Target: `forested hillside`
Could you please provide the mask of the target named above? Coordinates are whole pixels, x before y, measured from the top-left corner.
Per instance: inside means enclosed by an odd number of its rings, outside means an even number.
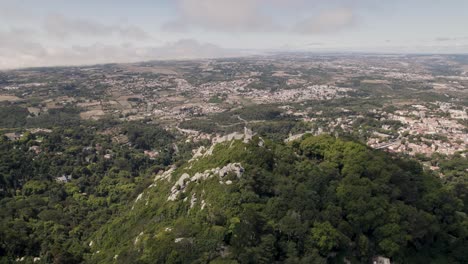
[[[0,263],[8,263],[20,260],[31,262],[35,259],[41,263],[82,263],[86,254],[90,252],[86,241],[94,232],[127,207],[127,203],[133,200],[144,187],[151,175],[174,161],[172,144],[176,141],[173,135],[155,126],[140,125],[131,123],[124,125],[116,125],[113,129],[123,131],[130,142],[118,145],[109,133],[102,133],[105,127],[77,124],[72,128],[41,129],[23,133],[15,142],[3,136],[0,139]],[[150,147],[159,149],[158,157],[151,158],[144,154],[144,148]]]
[[[298,263],[338,263],[348,260],[354,263],[365,263],[376,256],[385,256],[398,263],[467,263],[466,255],[468,227],[466,197],[466,175],[463,168],[464,160],[441,163],[448,177],[443,181],[432,174],[424,171],[419,163],[368,148],[363,144],[326,135],[316,136],[307,135],[288,144],[256,136],[249,140],[231,140],[200,148],[192,158],[190,151],[202,144],[180,143],[175,135],[157,127],[139,123],[117,124],[111,125],[127,143],[122,144],[105,126],[76,125],[73,129],[30,130],[13,142],[5,137],[0,139],[1,162],[0,167],[0,259],[3,264],[18,261],[45,263],[269,263],[277,262]]]
[[[208,150],[202,151],[192,160],[157,174],[151,185],[144,189],[125,211],[103,226],[86,241],[90,249],[85,259],[91,263],[248,263],[340,263],[346,260],[356,263],[366,263],[376,256],[385,256],[398,263],[466,263],[468,220],[463,202],[450,185],[445,185],[435,176],[425,172],[417,162],[394,157],[384,152],[373,150],[359,143],[324,135],[304,137],[287,145],[255,137],[247,144],[240,140],[221,143]]]

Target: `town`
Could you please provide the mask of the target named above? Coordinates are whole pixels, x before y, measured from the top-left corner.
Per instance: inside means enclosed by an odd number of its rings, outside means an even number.
[[[144,120],[145,122],[162,124],[168,131],[174,129],[192,141],[211,139],[249,127],[257,134],[256,127],[269,124],[273,120],[301,123],[300,127],[283,135],[284,139],[307,133],[353,134],[371,147],[404,154],[426,160],[434,154],[466,156],[468,140],[467,116],[468,84],[468,65],[464,63],[465,57],[442,55],[415,56],[409,55],[351,55],[347,56],[303,54],[281,54],[233,59],[222,59],[183,61],[160,61],[130,64],[113,64],[94,66],[51,68],[35,68],[0,72],[0,102],[5,107],[12,107],[31,120],[49,115],[51,111],[74,110],[81,120],[116,119],[122,121]],[[271,118],[266,115],[258,117],[244,110],[257,107],[278,111],[279,115]],[[16,131],[14,126],[5,125],[4,130],[10,139],[16,139],[23,131]],[[125,136],[118,131],[112,131],[114,138],[126,143]],[[210,129],[200,128],[200,124],[210,120],[218,120],[210,125]],[[438,166],[426,162],[428,169],[437,170]],[[146,152],[154,157],[159,150]],[[48,129],[39,126],[35,124],[36,129]]]

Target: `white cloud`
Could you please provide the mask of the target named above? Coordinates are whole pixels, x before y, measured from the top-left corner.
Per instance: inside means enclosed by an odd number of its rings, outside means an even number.
[[[51,66],[66,65],[80,65],[89,64],[134,62],[152,60],[179,59],[191,59],[239,56],[243,54],[237,51],[224,49],[216,45],[207,43],[201,43],[192,39],[185,39],[159,46],[147,46],[143,47],[125,43],[118,45],[113,45],[98,43],[90,45],[57,46],[45,48],[38,43],[25,39],[16,38],[10,42],[0,44],[0,69],[6,69],[26,67]],[[0,38],[7,37],[13,37],[10,32],[0,32]]]
[[[318,42],[310,42],[312,43],[308,43],[306,46],[312,47],[315,46],[324,46],[325,44],[326,43]]]
[[[453,38],[443,37],[438,37],[433,40],[438,41],[448,41],[453,40]]]
[[[142,40],[146,40],[150,38],[148,34],[141,28],[131,25],[110,25],[99,23],[99,22],[87,19],[69,18],[59,14],[52,14],[45,17],[43,28],[49,35],[63,39],[77,35],[90,37],[107,37],[113,35],[117,35],[127,39]]]
[[[144,30],[139,27],[132,25],[128,25],[130,26],[118,27],[118,28],[117,32],[123,37],[138,40],[148,40],[153,38]]]
[[[166,30],[176,30],[185,29],[189,26],[194,26],[217,31],[249,31],[270,30],[273,26],[271,18],[262,13],[260,4],[263,0],[238,0],[234,1],[230,0],[177,0],[177,9],[179,13],[179,17],[163,26]]]
[[[434,39],[435,41],[440,42],[455,41],[459,41],[468,40],[468,37],[438,37]]]
[[[29,11],[19,7],[19,6],[7,3],[1,3],[0,1],[0,21],[9,22],[20,22],[30,20],[35,16]]]
[[[37,59],[43,56],[47,53],[46,49],[40,44],[32,39],[30,38],[36,34],[33,30],[21,28],[13,28],[13,29],[2,31],[0,31],[0,68],[19,67],[27,66],[31,63],[35,63]]]
[[[14,28],[6,31],[0,31],[0,55],[2,59],[6,56],[23,55],[29,55],[36,56],[44,54],[45,50],[41,45],[29,38],[36,33],[32,30],[23,28]]]
[[[324,10],[321,6],[318,1],[292,0],[238,0],[234,1],[230,0],[175,0],[177,9],[177,18],[169,21],[162,27],[167,31],[186,31],[192,28],[201,28],[209,31],[226,32],[254,32],[263,33],[267,32],[280,33],[317,34],[317,33],[334,32],[355,25],[357,16],[355,8],[348,7],[356,5],[347,5],[348,1],[337,1],[337,8],[329,10]]]
[[[171,43],[166,44],[160,47],[153,48],[149,50],[149,54],[154,58],[167,59],[183,59],[204,58],[229,57],[243,55],[238,51],[225,49],[219,46],[209,43],[201,43],[193,39],[183,39],[178,41]]]
[[[308,18],[300,21],[294,26],[294,31],[301,33],[310,34],[323,33],[336,32],[352,26],[356,23],[356,15],[352,9],[346,8],[338,8],[340,9],[328,10],[321,13],[317,16]]]

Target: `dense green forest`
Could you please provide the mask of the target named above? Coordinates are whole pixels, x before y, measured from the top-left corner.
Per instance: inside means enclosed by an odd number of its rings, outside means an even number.
[[[467,246],[467,218],[463,203],[451,186],[445,186],[433,175],[424,172],[418,163],[392,157],[382,152],[370,150],[364,145],[350,141],[345,141],[326,136],[314,137],[310,136],[289,145],[255,139],[251,143],[230,142],[217,146],[212,155],[184,165],[176,169],[169,181],[160,180],[155,182],[156,187],[144,190],[140,199],[147,202],[135,202],[130,211],[116,218],[92,237],[94,254],[90,255],[88,260],[93,263],[109,262],[115,259],[122,263],[134,262],[143,263],[271,263],[277,261],[291,263],[312,263],[341,262],[344,258],[357,263],[365,263],[376,255],[383,255],[402,263],[463,263],[467,261],[464,250]],[[234,184],[220,184],[218,177],[186,184],[175,201],[168,201],[170,187],[185,173],[192,175],[233,162],[239,162],[245,170],[242,177],[227,176]]]
[[[26,132],[16,141],[0,137],[0,263],[9,263],[19,260],[40,263],[284,263],[340,263],[346,260],[356,263],[366,263],[375,256],[385,256],[398,263],[467,263],[468,234],[466,158],[457,157],[450,161],[441,161],[441,168],[447,176],[444,181],[424,170],[418,162],[371,149],[355,141],[335,138],[327,135],[317,136],[306,135],[302,139],[286,144],[282,142],[283,127],[266,123],[255,127],[263,137],[255,136],[250,142],[232,141],[218,144],[197,159],[189,161],[192,149],[203,143],[179,143],[177,135],[154,125],[140,123],[115,123],[110,126],[128,139],[128,143],[116,142],[109,133],[104,133],[107,124],[81,124],[72,128],[54,127],[51,132]],[[237,172],[227,170],[225,175],[215,173],[231,164],[241,167]],[[158,151],[158,156],[150,158],[144,151]],[[290,131],[300,125],[284,121]],[[201,173],[207,175],[195,180],[190,178]],[[168,198],[175,192],[173,199]]]
[[[2,136],[0,140],[0,218],[0,262],[9,263],[23,256],[40,257],[42,263],[81,263],[89,250],[84,242],[92,233],[125,208],[127,203],[136,197],[148,178],[155,172],[173,162],[173,154],[172,145],[175,141],[175,136],[156,126],[130,124],[121,127],[122,132],[128,135],[129,143],[125,145],[113,143],[110,135],[98,132],[99,123],[92,126],[78,125],[72,128],[54,128],[51,133],[41,132],[36,133],[24,132],[18,141],[11,141]],[[142,152],[148,147],[158,149],[159,153],[158,157],[151,159]]]

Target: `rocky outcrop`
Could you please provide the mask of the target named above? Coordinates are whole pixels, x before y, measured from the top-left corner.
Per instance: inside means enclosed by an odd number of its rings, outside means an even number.
[[[377,256],[373,258],[372,263],[375,264],[391,264],[391,263],[390,259],[382,256]]]
[[[186,173],[185,173],[181,175],[181,176],[173,186],[171,189],[171,193],[169,197],[168,196],[168,200],[172,201],[176,200],[177,197],[179,193],[185,190],[186,184],[190,181],[187,179],[190,179],[190,175]],[[186,181],[187,180],[189,181]]]
[[[240,178],[244,171],[244,168],[239,164],[241,163],[230,163],[223,167],[224,168],[219,169],[218,174],[220,178],[221,178],[225,177],[228,173],[232,172],[235,173],[238,178]]]
[[[241,177],[244,171],[244,169],[240,163],[229,163],[223,167],[206,170],[202,173],[198,172],[191,176],[186,173],[182,174],[180,177],[172,187],[171,192],[168,198],[168,201],[175,201],[180,193],[185,191],[187,185],[191,182],[198,182],[216,176],[220,179],[223,184],[223,178],[230,173],[234,173],[238,179]],[[232,184],[232,181],[229,181],[229,184]]]

